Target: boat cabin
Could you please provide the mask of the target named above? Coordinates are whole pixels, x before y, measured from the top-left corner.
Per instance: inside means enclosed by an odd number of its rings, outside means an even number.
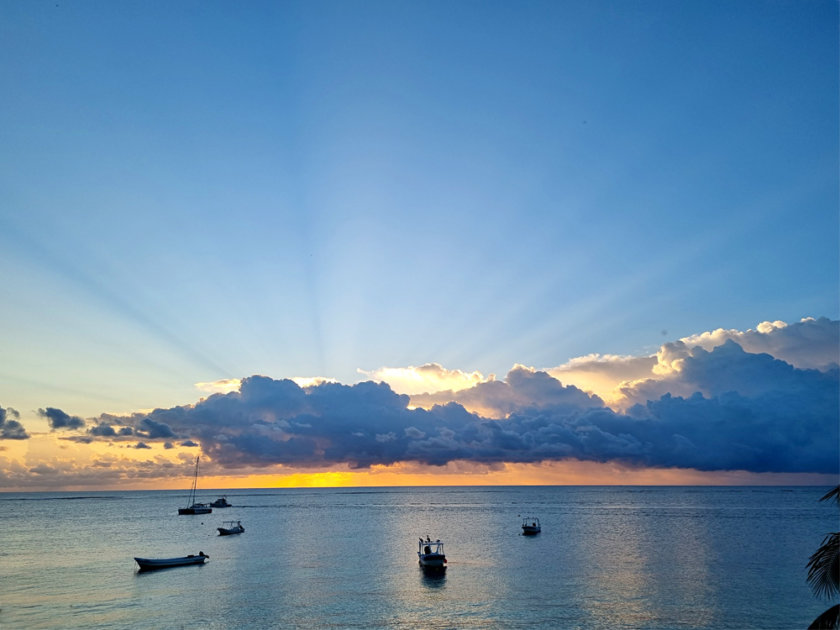
[[[522,531],[523,535],[533,535],[541,532],[541,528],[539,518],[530,516],[523,517],[522,527]]]

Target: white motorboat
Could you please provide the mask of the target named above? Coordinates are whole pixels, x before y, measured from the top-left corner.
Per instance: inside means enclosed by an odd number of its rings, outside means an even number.
[[[134,558],[138,565],[141,571],[147,571],[188,565],[203,564],[210,557],[201,550],[197,556],[192,554],[182,557],[178,557],[158,559],[144,558],[136,557]]]
[[[240,521],[224,521],[222,527],[218,527],[219,535],[223,536],[227,535],[242,534],[245,530]]]
[[[223,496],[210,503],[210,508],[223,508],[232,507],[232,505],[227,501],[226,496]]]
[[[444,552],[443,543],[439,539],[432,541],[428,535],[425,540],[422,537],[419,539],[418,552],[419,565],[424,569],[442,571],[446,569],[446,558]]]
[[[523,518],[522,526],[522,535],[535,535],[541,533],[541,527],[540,523],[539,518],[535,517],[527,516]]]

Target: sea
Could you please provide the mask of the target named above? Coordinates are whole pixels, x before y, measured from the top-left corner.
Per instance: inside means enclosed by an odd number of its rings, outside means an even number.
[[[806,563],[828,533],[839,529],[837,505],[818,500],[830,488],[804,487],[439,487],[279,489],[199,491],[208,502],[224,494],[233,507],[193,516],[177,515],[186,500],[185,491],[28,493],[0,493],[0,629],[75,628],[197,628],[596,629],[803,629],[834,602],[817,599],[808,587]],[[449,568],[442,574],[427,574],[418,566],[418,541],[426,536],[443,541]],[[134,556],[160,558],[200,553],[210,555],[207,564],[139,573]],[[535,536],[520,535],[524,516],[539,517],[543,531]],[[227,520],[241,520],[245,533],[220,537],[216,528]]]

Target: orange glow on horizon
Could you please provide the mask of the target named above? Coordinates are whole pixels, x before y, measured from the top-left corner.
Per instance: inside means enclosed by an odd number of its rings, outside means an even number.
[[[743,471],[724,471],[708,472],[691,469],[634,468],[614,462],[603,463],[572,460],[535,463],[504,463],[492,465],[457,460],[439,468],[410,461],[376,466],[363,470],[355,470],[344,464],[320,470],[293,468],[278,465],[261,468],[250,467],[236,471],[223,468],[203,455],[198,491],[229,489],[266,488],[444,486],[587,485],[836,485],[835,476],[814,474],[754,473]],[[157,444],[148,449],[137,449],[121,442],[84,444],[58,439],[55,435],[41,434],[27,440],[0,448],[0,491],[179,490],[189,488],[196,449],[166,449]]]

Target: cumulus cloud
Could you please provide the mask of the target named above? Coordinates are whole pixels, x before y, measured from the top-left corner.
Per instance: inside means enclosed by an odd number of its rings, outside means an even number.
[[[0,439],[10,439],[19,440],[28,439],[29,437],[23,426],[18,420],[20,416],[18,412],[12,408],[5,408],[0,407]]]
[[[562,365],[545,369],[548,373],[568,385],[572,384],[603,399],[606,404],[616,411],[625,411],[634,404],[659,397],[667,393],[687,397],[697,391],[694,383],[680,375],[685,359],[692,356],[696,348],[711,351],[732,341],[749,354],[767,354],[796,368],[828,370],[840,363],[840,321],[823,318],[804,318],[799,322],[790,325],[782,321],[765,321],[746,331],[722,328],[689,336],[662,345],[655,355],[641,357],[593,354],[574,358]]]
[[[710,350],[731,340],[750,353],[765,353],[799,368],[828,369],[840,363],[840,321],[822,318],[804,318],[799,322],[790,325],[782,321],[767,321],[759,323],[756,328],[745,331],[717,329],[712,331],[686,337],[680,340],[685,347],[692,348],[698,346]]]
[[[596,395],[612,408],[622,408],[624,396],[622,388],[633,382],[650,377],[657,360],[655,356],[647,356],[641,357],[613,355],[590,354],[572,359],[566,363],[546,370],[551,376],[568,385],[572,384],[589,393]]]
[[[476,371],[469,373],[458,370],[447,369],[436,363],[428,363],[418,367],[413,366],[403,367],[383,367],[375,370],[367,371],[359,369],[358,372],[364,375],[371,380],[387,383],[394,391],[408,395],[431,393],[443,391],[458,391],[473,387],[480,383],[494,380],[494,374],[486,378],[480,373]]]
[[[411,396],[411,403],[415,406],[429,408],[435,405],[456,402],[469,411],[488,418],[504,418],[517,409],[529,407],[541,408],[546,407],[574,409],[604,406],[600,397],[587,394],[575,386],[565,386],[559,381],[547,373],[523,366],[517,364],[507,375],[504,381],[493,380],[479,383],[471,388],[458,391],[448,391]]]
[[[52,430],[61,429],[78,429],[85,426],[84,420],[77,416],[71,416],[62,410],[57,408],[47,407],[47,408],[38,410],[39,415],[47,419]]]
[[[764,353],[749,353],[731,339],[712,349],[680,347],[679,366],[637,381],[627,388],[628,399],[636,402],[624,412],[611,409],[598,397],[561,382],[544,371],[516,365],[502,381],[484,381],[458,391],[411,396],[396,393],[385,383],[364,382],[353,385],[329,383],[303,388],[292,381],[256,376],[243,379],[238,391],[212,395],[193,405],[156,410],[147,416],[121,419],[119,423],[135,427],[137,434],[162,436],[166,432],[198,442],[214,461],[226,468],[280,464],[303,468],[347,465],[354,469],[409,461],[439,466],[463,460],[493,465],[503,462],[521,463],[572,459],[599,462],[614,461],[629,466],[682,467],[710,470],[836,473],[838,469],[838,397],[840,368],[802,369]]]
[[[241,379],[230,378],[232,379],[222,379],[210,382],[201,382],[195,383],[195,387],[202,392],[213,393],[226,393],[238,390],[241,382]]]

